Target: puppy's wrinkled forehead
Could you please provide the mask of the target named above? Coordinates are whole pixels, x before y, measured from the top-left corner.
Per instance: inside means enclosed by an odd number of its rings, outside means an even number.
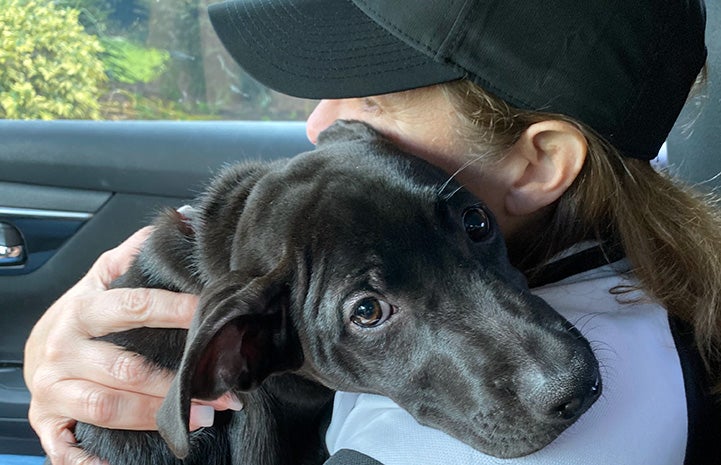
[[[267,260],[269,267],[282,256],[314,251],[313,256],[326,256],[338,266],[345,262],[356,268],[381,257],[387,262],[389,258],[410,254],[432,261],[458,259],[446,247],[440,255],[439,243],[464,244],[463,229],[459,227],[463,208],[479,202],[469,192],[461,188],[439,169],[398,149],[362,123],[336,123],[321,139],[317,149],[294,158],[281,169],[269,173],[260,180],[248,200],[242,221],[243,237],[253,239],[239,244],[238,259],[246,260],[255,253],[259,260]],[[393,273],[401,280],[406,273]]]

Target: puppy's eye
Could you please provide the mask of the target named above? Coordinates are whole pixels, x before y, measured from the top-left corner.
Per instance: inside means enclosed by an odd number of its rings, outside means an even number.
[[[491,230],[491,226],[489,217],[484,208],[480,205],[475,205],[468,208],[463,212],[463,221],[466,233],[471,240],[475,242],[479,242],[487,238]]]
[[[369,328],[378,326],[384,323],[393,313],[393,306],[376,298],[369,297],[363,299],[356,304],[350,317],[352,323],[363,328]]]

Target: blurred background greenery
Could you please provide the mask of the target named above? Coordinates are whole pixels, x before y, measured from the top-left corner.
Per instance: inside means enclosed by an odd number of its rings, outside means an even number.
[[[233,119],[258,120],[303,120],[316,104],[312,101],[292,98],[267,89],[242,71],[233,61],[217,39],[207,16],[207,5],[214,0],[0,0],[0,118],[21,119],[159,119],[182,120]]]

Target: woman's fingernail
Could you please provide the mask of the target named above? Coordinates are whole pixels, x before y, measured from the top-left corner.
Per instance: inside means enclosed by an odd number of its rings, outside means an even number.
[[[68,429],[64,429],[60,432],[59,439],[61,440],[67,444],[72,445],[76,444],[76,439],[73,433]]]
[[[243,409],[243,404],[238,398],[233,395],[229,395],[228,407],[229,409],[235,411],[239,411]]]
[[[192,404],[190,410],[190,423],[198,427],[209,427],[213,425],[214,421],[214,417],[215,411],[211,406]]]
[[[194,210],[193,206],[189,205],[188,203],[177,208],[177,211],[182,214],[187,215],[191,214]]]

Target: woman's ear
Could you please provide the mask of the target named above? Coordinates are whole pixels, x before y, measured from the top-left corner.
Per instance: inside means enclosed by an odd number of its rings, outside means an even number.
[[[577,177],[585,161],[587,150],[587,140],[581,131],[573,124],[558,120],[547,120],[531,125],[508,151],[510,168],[505,204],[508,214],[521,216],[534,213],[556,201],[568,188]]]

